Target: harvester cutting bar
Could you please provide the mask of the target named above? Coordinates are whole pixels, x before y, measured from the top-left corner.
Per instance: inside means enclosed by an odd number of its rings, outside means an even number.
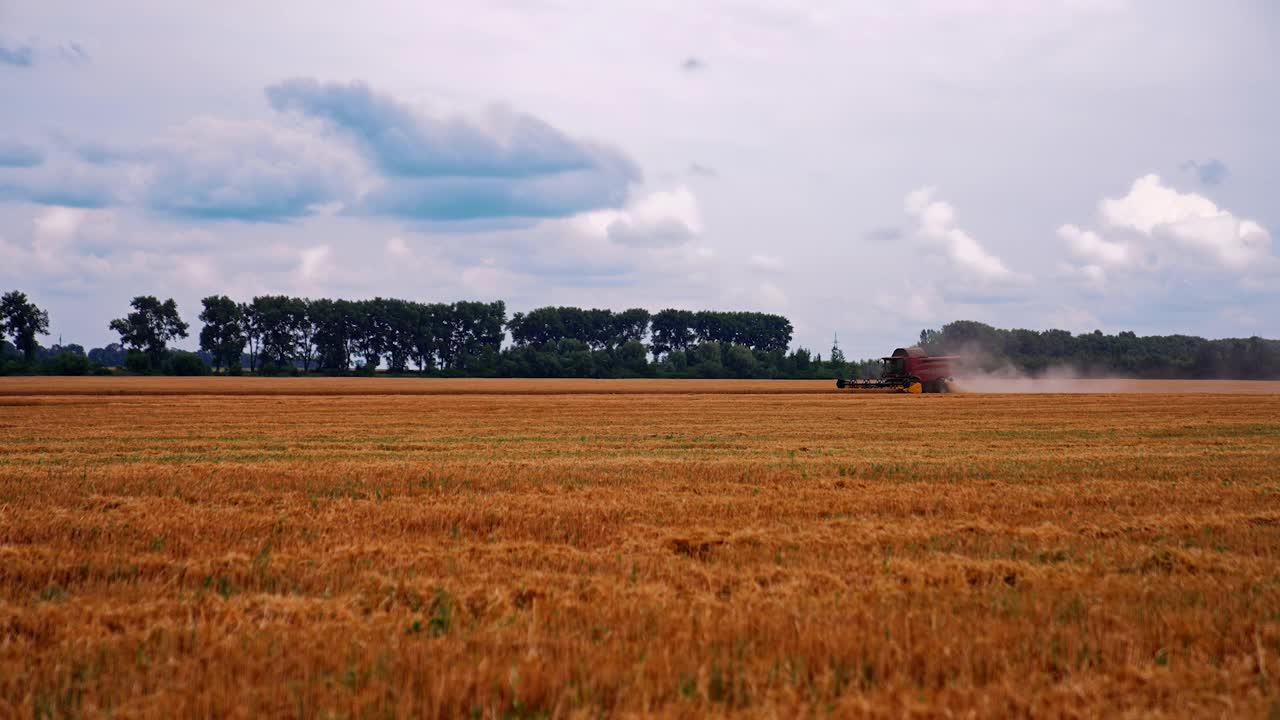
[[[909,379],[887,378],[880,378],[876,379],[837,379],[837,388],[841,390],[899,392],[917,393],[921,392],[921,386],[919,382],[913,382]]]

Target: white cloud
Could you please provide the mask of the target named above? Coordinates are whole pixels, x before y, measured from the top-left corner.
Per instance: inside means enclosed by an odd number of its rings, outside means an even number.
[[[333,268],[331,258],[332,252],[329,246],[323,245],[304,249],[299,252],[298,274],[303,281],[324,281],[331,273]]]
[[[504,298],[520,281],[514,274],[503,268],[485,264],[467,268],[461,272],[461,285],[477,296],[485,298]]]
[[[0,241],[5,246],[3,252],[8,261],[5,266],[16,280],[31,280],[37,278],[52,278],[77,283],[112,272],[111,263],[82,250],[78,245],[87,237],[95,237],[109,231],[113,225],[112,213],[105,211],[55,206],[41,209],[32,220],[29,245]]]
[[[1270,233],[1256,221],[1240,218],[1198,193],[1184,193],[1165,185],[1156,174],[1138,177],[1124,196],[1100,200],[1097,211],[1105,230],[1086,230],[1070,223],[1059,227],[1058,234],[1076,262],[1063,264],[1062,276],[1076,279],[1095,291],[1105,291],[1114,276],[1125,276],[1130,286],[1139,274],[1165,283],[1176,278],[1183,286],[1183,294],[1196,283],[1195,278],[1205,278],[1224,273],[1235,275],[1241,288],[1259,290],[1269,284],[1263,278],[1275,269]],[[1213,278],[1212,283],[1220,284],[1220,278]]]
[[[918,220],[917,235],[922,238],[940,244],[952,267],[982,281],[1022,281],[1026,278],[1010,270],[1000,258],[986,250],[977,240],[955,224],[955,210],[949,203],[933,199],[934,187],[919,189],[908,194],[904,203],[906,211]]]
[[[389,239],[386,245],[386,253],[393,258],[400,259],[405,259],[411,257],[412,253],[406,242],[400,236],[396,236]]]
[[[633,247],[669,247],[684,244],[702,232],[703,226],[696,198],[687,187],[682,186],[670,191],[657,191],[636,200],[621,209],[602,210],[580,214],[574,218],[574,224],[585,232],[607,236],[612,242]]]
[[[1106,241],[1095,232],[1082,230],[1075,225],[1065,224],[1058,229],[1058,236],[1064,240],[1075,256],[1091,263],[1090,267],[1107,266],[1123,266],[1131,261],[1131,248],[1123,243]]]
[[[192,255],[194,256],[177,256],[175,260],[176,272],[186,286],[190,288],[198,288],[221,293],[226,291],[218,285],[221,279],[216,267],[216,263],[209,257]]]
[[[35,211],[26,224],[27,232],[0,239],[0,279],[21,283],[24,288],[53,288],[68,294],[97,290],[107,284],[141,273],[167,278],[184,275],[178,265],[181,255],[163,255],[128,249],[120,242],[115,211],[53,206],[28,206]],[[103,251],[99,248],[116,246],[115,251]]]
[[[1255,221],[1239,218],[1229,211],[1220,208],[1208,198],[1196,193],[1182,193],[1163,184],[1159,176],[1151,174],[1136,179],[1127,194],[1120,198],[1106,198],[1099,204],[1101,219],[1112,229],[1134,232],[1143,237],[1170,242],[1174,245],[1195,252],[1227,269],[1242,270],[1269,255],[1272,241],[1269,232]]]
[[[1092,287],[1100,289],[1104,286],[1107,278],[1106,270],[1101,266],[1094,264],[1087,264],[1076,266],[1067,265],[1065,274],[1069,276],[1073,274],[1079,277]]]
[[[45,210],[33,220],[36,230],[37,238],[58,242],[67,240],[74,235],[84,221],[88,211],[82,208],[59,207],[55,206]]]

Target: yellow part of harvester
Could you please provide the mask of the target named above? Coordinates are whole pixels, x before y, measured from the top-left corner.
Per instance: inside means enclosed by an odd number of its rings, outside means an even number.
[[[923,392],[922,384],[917,382],[916,383],[912,383],[902,388],[901,392],[907,393],[918,394]]]

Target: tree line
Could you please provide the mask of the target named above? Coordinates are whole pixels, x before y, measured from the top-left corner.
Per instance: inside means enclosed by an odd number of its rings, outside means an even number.
[[[755,353],[786,352],[793,329],[785,317],[760,313],[664,310],[654,314],[640,307],[622,310],[545,307],[507,317],[504,302],[425,303],[389,298],[354,301],[262,295],[242,304],[222,295],[202,299],[200,348],[211,357],[214,368],[234,371],[245,366],[252,372],[289,370],[370,373],[381,367],[392,373],[593,377],[649,374],[655,361],[668,361],[671,370],[687,370],[689,359],[676,356],[707,344],[700,359],[710,364],[712,348],[729,372],[756,374],[762,371]],[[512,345],[502,348],[508,332]]]
[[[290,369],[346,372],[356,367],[370,373],[383,364],[393,373],[404,373],[411,367],[420,373],[439,369],[465,370],[474,359],[499,350],[506,318],[504,302],[425,303],[379,298],[358,301],[298,298],[285,296],[260,296],[241,304],[225,296],[212,296],[202,299],[200,346],[209,355],[215,368],[236,370],[246,365],[250,371],[277,372]]]
[[[805,348],[790,349],[793,327],[784,316],[750,312],[625,309],[621,311],[547,306],[507,317],[504,302],[425,303],[385,298],[352,301],[265,295],[241,303],[219,294],[202,299],[197,353],[174,350],[170,345],[190,334],[174,300],[135,296],[127,313],[107,325],[121,341],[87,351],[76,343],[43,348],[36,339],[49,331],[49,314],[16,289],[0,296],[0,369],[0,373],[109,374],[114,368],[137,374],[157,373],[191,375],[210,372],[270,374],[344,373],[508,377],[600,377],[808,378],[873,377],[879,372],[878,360],[847,361],[835,344],[826,358]],[[1258,338],[1210,340],[1189,335],[1137,336],[1134,332],[1073,334],[1063,330],[1000,329],[974,321],[959,321],[920,332],[919,344],[931,354],[963,354],[974,369],[1014,368],[1031,374],[1064,364],[1085,375],[1112,375],[1139,378],[1211,378],[1280,379],[1280,341]]]
[[[999,329],[979,322],[957,320],[936,330],[921,331],[919,345],[931,354],[961,354],[979,369],[992,370],[1008,367],[1033,374],[1064,365],[1083,375],[1162,379],[1280,379],[1280,341],[1257,337],[1210,340],[1188,335],[1140,336],[1126,330],[1113,335],[1097,331],[1076,335],[1064,330]]]
[[[829,362],[803,348],[788,352],[793,330],[787,318],[766,313],[630,309],[622,310],[545,307],[507,317],[504,302],[425,303],[391,298],[352,301],[265,295],[241,303],[221,294],[202,299],[197,354],[171,350],[171,343],[190,335],[174,301],[148,296],[134,297],[127,314],[108,323],[121,342],[87,351],[76,345],[40,348],[33,338],[48,329],[48,315],[32,305],[18,314],[27,319],[12,324],[25,350],[20,363],[10,360],[9,371],[37,371],[78,374],[116,367],[135,373],[197,374],[209,370],[237,374],[374,373],[514,377],[827,377],[848,372],[855,364],[844,363],[836,347]]]

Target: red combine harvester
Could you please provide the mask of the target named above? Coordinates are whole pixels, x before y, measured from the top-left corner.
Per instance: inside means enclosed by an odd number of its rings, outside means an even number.
[[[895,349],[891,356],[882,358],[883,366],[881,377],[877,379],[853,380],[837,379],[837,388],[844,390],[863,391],[877,390],[910,393],[943,393],[950,392],[953,379],[952,363],[959,359],[955,356],[929,356],[919,347]]]

